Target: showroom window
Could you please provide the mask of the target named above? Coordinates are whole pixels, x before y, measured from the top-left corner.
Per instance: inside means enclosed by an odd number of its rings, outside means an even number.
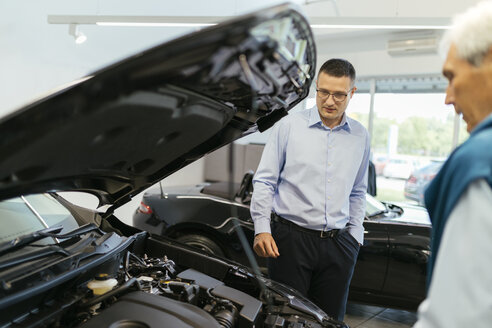
[[[377,198],[386,201],[401,201],[422,205],[425,188],[438,171],[444,161],[455,147],[463,142],[468,136],[465,126],[455,112],[453,107],[444,104],[447,81],[440,76],[427,76],[425,77],[390,78],[365,79],[359,82],[359,96],[368,96],[369,110],[364,112],[360,110],[351,115],[367,126],[371,134],[372,161],[375,165],[377,176]]]
[[[371,135],[372,160],[376,167],[377,179],[377,199],[384,201],[399,201],[422,205],[422,194],[424,190],[420,186],[428,184],[453,149],[468,138],[465,124],[455,112],[453,107],[444,104],[447,81],[440,76],[376,78],[364,78],[357,81],[358,90],[352,99],[346,113],[361,123],[367,128]],[[267,143],[268,131],[262,134],[256,133],[240,140],[239,143]],[[308,98],[291,111],[293,112],[309,108],[316,105],[314,86]],[[410,194],[411,182],[417,179],[424,179],[424,181],[415,181],[420,187],[413,191],[415,195]]]
[[[405,184],[414,172],[435,162],[441,162],[445,160],[454,147],[453,141],[455,118],[455,112],[453,108],[444,104],[444,93],[413,93],[409,94],[399,93],[381,93],[374,96],[374,116],[371,143],[373,155],[373,161],[376,167],[378,192],[377,199],[391,201],[415,201],[405,195]]]

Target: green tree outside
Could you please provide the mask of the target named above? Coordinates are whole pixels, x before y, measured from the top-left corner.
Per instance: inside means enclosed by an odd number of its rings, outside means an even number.
[[[391,125],[398,125],[398,153],[402,155],[409,155],[429,157],[447,157],[452,150],[452,143],[454,124],[454,113],[450,112],[444,121],[436,118],[426,118],[414,116],[408,118],[403,121],[399,122],[393,119],[381,118],[376,114],[374,118],[373,133],[371,143],[371,147],[374,153],[386,153],[387,151],[389,129]],[[362,123],[367,127],[368,118],[368,114],[362,113],[354,113],[353,117]],[[459,142],[460,144],[468,138],[465,125],[461,123],[459,135]]]

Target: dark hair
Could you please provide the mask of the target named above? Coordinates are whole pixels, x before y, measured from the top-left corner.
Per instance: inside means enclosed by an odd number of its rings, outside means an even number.
[[[352,64],[348,61],[344,59],[335,58],[328,60],[321,66],[318,75],[322,72],[328,75],[336,77],[342,77],[346,76],[350,78],[352,82],[355,82],[356,74],[355,70]]]

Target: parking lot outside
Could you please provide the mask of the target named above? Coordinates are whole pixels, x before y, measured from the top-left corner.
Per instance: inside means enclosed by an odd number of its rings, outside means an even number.
[[[381,201],[399,202],[403,202],[415,205],[417,204],[416,202],[405,198],[404,195],[404,186],[406,180],[402,179],[386,178],[382,176],[378,176],[376,179],[377,189],[377,193],[376,198]]]

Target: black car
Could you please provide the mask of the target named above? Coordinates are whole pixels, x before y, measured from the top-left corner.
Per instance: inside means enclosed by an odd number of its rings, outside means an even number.
[[[361,247],[350,288],[349,299],[358,302],[388,307],[415,310],[425,296],[426,267],[430,251],[430,221],[427,213],[422,207],[381,202],[366,194],[366,216],[364,222],[364,245]],[[249,261],[242,245],[236,233],[235,223],[241,226],[251,247],[254,237],[254,227],[249,210],[253,172],[247,172],[244,177],[242,183],[232,185],[226,182],[206,183],[193,186],[158,188],[151,188],[144,194],[142,202],[133,217],[133,225],[141,229],[172,238],[210,253],[248,265]],[[266,260],[256,256],[256,260],[266,273]],[[231,217],[231,208],[234,208],[235,215]]]
[[[324,312],[293,290],[255,273],[243,266],[211,255],[178,242],[125,225],[112,213],[116,208],[168,175],[207,153],[244,135],[269,126],[306,96],[314,75],[315,51],[312,34],[306,20],[290,6],[280,6],[224,23],[156,47],[94,73],[2,119],[0,127],[0,327],[344,327],[343,323],[331,320]],[[98,211],[77,206],[61,196],[61,191],[76,191],[97,196],[100,204]]]

